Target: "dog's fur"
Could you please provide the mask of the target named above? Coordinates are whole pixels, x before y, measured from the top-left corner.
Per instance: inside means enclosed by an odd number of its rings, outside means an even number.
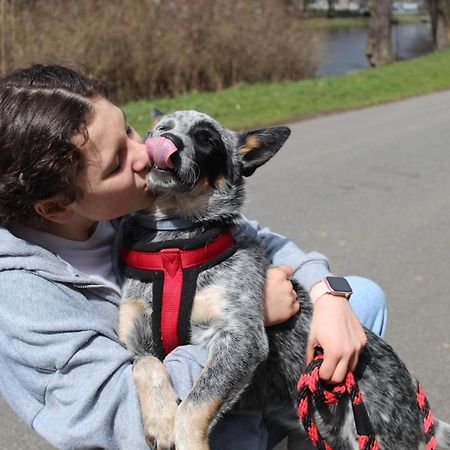
[[[301,312],[284,324],[265,329],[261,301],[268,262],[259,243],[249,238],[239,238],[239,249],[230,259],[200,274],[191,319],[191,342],[207,349],[209,354],[208,362],[186,399],[180,405],[163,365],[154,355],[151,329],[152,285],[133,279],[126,280],[120,315],[120,338],[137,357],[133,373],[141,404],[147,440],[159,449],[169,449],[174,443],[177,450],[208,450],[208,433],[219,416],[232,407],[257,408],[276,414],[281,421],[296,409],[296,385],[300,374],[305,368],[305,353],[312,312],[307,293],[299,287],[298,298],[301,303]],[[162,170],[152,166],[148,176],[148,185],[157,197],[152,208],[142,213],[161,219],[177,216],[192,222],[192,228],[175,231],[153,231],[132,218],[123,226],[125,234],[152,241],[189,238],[210,228],[233,226],[241,220],[240,211],[244,198],[244,176],[249,176],[276,153],[291,133],[287,127],[277,127],[248,132],[232,132],[208,116],[194,111],[181,111],[162,117],[151,135],[156,136],[169,132],[181,140],[184,147],[173,155],[174,170]],[[367,330],[368,343],[360,358],[355,376],[363,393],[365,405],[382,449],[397,450],[417,450],[423,443],[423,432],[416,400],[416,383],[397,355],[383,340]],[[358,449],[350,404],[321,408],[315,415],[321,433],[334,449]],[[450,428],[446,423],[437,422],[438,449],[450,449]]]

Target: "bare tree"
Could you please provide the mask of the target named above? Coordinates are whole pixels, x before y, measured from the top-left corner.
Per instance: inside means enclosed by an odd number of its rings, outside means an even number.
[[[366,50],[366,55],[371,66],[374,67],[389,63],[393,61],[393,55],[391,41],[391,18],[392,0],[372,0],[370,3],[370,15],[368,35],[368,42]]]
[[[450,16],[450,0],[430,0],[428,1],[431,20],[433,42],[436,50],[444,49],[449,46],[449,38]]]

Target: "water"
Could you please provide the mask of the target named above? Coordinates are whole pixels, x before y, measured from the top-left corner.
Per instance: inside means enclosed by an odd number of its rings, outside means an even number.
[[[352,27],[348,28],[330,29],[324,37],[319,51],[321,62],[316,72],[318,76],[324,75],[339,74],[368,67],[368,62],[365,54],[365,50],[367,43],[367,28],[361,27]],[[401,24],[393,25],[392,30],[392,43],[394,55],[397,60],[408,59],[420,56],[433,50],[433,44],[431,36],[431,26],[428,22],[418,24]]]

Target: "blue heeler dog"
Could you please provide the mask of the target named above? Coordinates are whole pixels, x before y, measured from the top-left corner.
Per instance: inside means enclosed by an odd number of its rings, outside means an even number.
[[[208,433],[218,418],[232,407],[277,411],[280,420],[296,409],[298,378],[305,369],[305,354],[312,312],[308,294],[300,287],[296,288],[302,311],[285,323],[265,329],[263,319],[262,298],[268,261],[259,243],[252,239],[233,236],[231,229],[242,220],[240,211],[245,197],[244,179],[266,162],[280,149],[290,134],[288,127],[276,127],[246,132],[232,132],[207,115],[193,111],[179,111],[161,118],[147,142],[151,165],[148,175],[148,186],[156,198],[150,209],[132,216],[124,225],[124,297],[120,312],[119,337],[136,356],[133,373],[142,410],[146,439],[158,449],[208,450]],[[376,437],[384,450],[413,450],[423,446],[424,433],[416,401],[416,382],[395,353],[384,341],[367,330],[368,342],[355,372]],[[210,352],[208,362],[186,399],[180,403],[160,359],[177,345],[188,342],[202,346]],[[358,449],[352,412],[349,403],[331,406],[331,413],[315,414],[319,430],[333,449]],[[436,421],[438,449],[450,449],[450,425]],[[180,229],[170,229],[173,223],[181,224]]]

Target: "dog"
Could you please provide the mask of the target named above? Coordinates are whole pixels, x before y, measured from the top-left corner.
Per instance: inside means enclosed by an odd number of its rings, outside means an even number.
[[[161,117],[146,142],[151,164],[147,179],[148,188],[154,193],[155,201],[151,207],[127,219],[123,225],[124,258],[123,269],[125,280],[120,311],[119,338],[136,357],[133,374],[141,406],[147,442],[159,449],[208,450],[208,432],[220,416],[231,408],[257,408],[277,415],[280,421],[288,421],[297,407],[297,381],[306,368],[305,357],[312,312],[308,293],[300,286],[295,287],[302,310],[285,323],[265,329],[261,301],[269,263],[258,241],[234,233],[242,219],[241,210],[245,197],[245,179],[276,154],[290,135],[289,128],[281,126],[249,131],[232,132],[207,115],[194,111],[179,111]],[[355,372],[376,437],[382,450],[411,450],[420,448],[425,439],[416,399],[417,384],[392,348],[367,329],[368,343],[361,355]],[[174,346],[188,342],[204,347],[209,353],[207,364],[185,400],[180,403],[161,360]],[[358,449],[355,426],[349,401],[313,413],[319,430],[333,449]],[[450,449],[450,425],[436,421],[438,449]],[[202,259],[193,262],[200,252],[208,253],[213,246],[220,247],[210,251],[213,261]],[[152,266],[150,272],[144,262]]]

